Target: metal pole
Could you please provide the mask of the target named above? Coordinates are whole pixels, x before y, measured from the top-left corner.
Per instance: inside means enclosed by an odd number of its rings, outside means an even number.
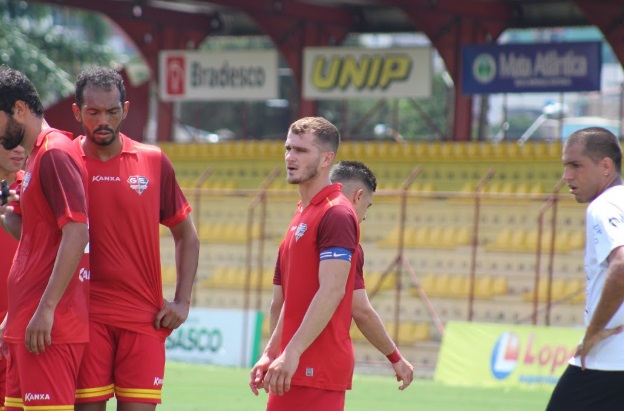
[[[479,182],[476,187],[475,192],[475,210],[473,222],[472,245],[471,260],[469,278],[469,294],[468,298],[469,302],[468,311],[468,321],[472,321],[474,314],[474,298],[475,288],[476,266],[476,256],[478,245],[478,237],[480,213],[480,201],[483,188],[488,181],[492,178],[496,171],[494,168],[491,168]]]

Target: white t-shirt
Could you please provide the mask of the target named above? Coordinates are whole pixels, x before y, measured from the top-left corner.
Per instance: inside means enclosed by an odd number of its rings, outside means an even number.
[[[608,269],[607,257],[616,248],[624,245],[624,186],[618,185],[608,189],[591,202],[587,208],[586,215],[585,269],[587,279],[585,317],[585,325],[588,326],[601,296]],[[602,370],[624,370],[624,332],[609,337],[594,346],[586,358],[585,364],[587,369]],[[616,312],[608,324],[606,328],[614,328],[624,323],[624,304]],[[580,357],[575,357],[570,360],[571,364],[581,366]]]

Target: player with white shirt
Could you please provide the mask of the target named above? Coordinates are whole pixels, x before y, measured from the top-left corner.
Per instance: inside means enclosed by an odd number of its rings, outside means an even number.
[[[624,188],[621,175],[622,150],[616,137],[605,128],[591,127],[574,132],[564,144],[563,152],[564,178],[578,203],[589,203],[586,213],[586,231],[585,264],[587,281],[585,313],[586,332],[567,368],[554,390],[546,411],[614,410],[623,408],[624,398],[624,311],[622,304],[624,300]]]

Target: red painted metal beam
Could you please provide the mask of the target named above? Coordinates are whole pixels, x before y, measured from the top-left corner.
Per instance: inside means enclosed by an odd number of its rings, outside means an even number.
[[[133,13],[134,2],[108,1],[61,0],[35,0],[39,3],[46,3],[65,7],[69,7],[91,11],[100,12],[106,15],[119,24],[119,22],[126,19],[137,22],[146,21],[150,23],[172,25],[187,30],[199,30],[208,31],[214,15],[200,14],[195,14],[163,9],[149,6],[149,3],[145,2],[141,7],[142,12],[141,17],[135,17]]]
[[[461,79],[462,68],[461,61],[461,47],[466,44],[479,44],[487,42],[494,42],[511,21],[512,15],[512,8],[501,3],[478,0],[465,0],[460,2],[449,0],[440,0],[433,2],[429,0],[390,0],[389,3],[403,10],[417,29],[426,34],[444,61],[447,69],[455,84],[454,119],[451,138],[457,141],[471,140],[472,118],[472,97],[463,95]]]
[[[624,66],[624,1],[573,0],[576,5],[588,19],[591,23],[599,28],[610,45],[620,64]]]

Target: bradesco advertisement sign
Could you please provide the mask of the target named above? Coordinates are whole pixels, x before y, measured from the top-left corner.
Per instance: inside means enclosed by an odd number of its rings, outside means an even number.
[[[210,364],[241,367],[252,366],[258,357],[261,337],[262,313],[250,310],[246,311],[242,310],[192,308],[187,319],[182,326],[172,332],[166,341],[166,355],[168,360],[200,364]]]
[[[462,90],[463,94],[534,92],[571,92],[600,90],[601,82],[601,67],[602,63],[600,42],[577,42],[573,43],[494,45],[474,45],[462,47]]]
[[[481,386],[505,386],[542,387],[552,389],[565,369],[569,358],[573,355],[577,346],[583,335],[584,329],[476,323],[449,322],[445,332],[434,378],[439,381],[454,385]]]
[[[222,52],[202,51],[166,50],[159,53],[159,89],[161,101],[214,101],[263,100],[278,98],[278,61],[277,52],[273,50],[233,51]]]
[[[303,72],[304,82],[303,97],[309,99],[380,98],[420,97],[431,97],[432,70],[431,53],[430,48],[404,48],[378,49],[327,47],[309,47],[304,49],[304,65]]]

